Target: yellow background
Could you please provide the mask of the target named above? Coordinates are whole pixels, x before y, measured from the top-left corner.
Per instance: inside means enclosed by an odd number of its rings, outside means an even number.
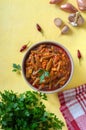
[[[74,73],[72,79],[69,84],[64,89],[64,90],[72,88],[84,83],[86,83],[86,22],[85,23],[82,27],[72,27],[68,22],[68,17],[69,13],[65,12],[60,9],[58,5],[53,5],[49,4],[49,0],[0,0],[0,91],[7,90],[12,90],[18,92],[23,92],[29,90],[31,90],[26,83],[21,75],[15,74],[17,73],[12,72],[12,64],[14,63],[19,64],[21,65],[23,57],[25,53],[20,53],[19,51],[22,45],[28,43],[26,42],[31,41],[33,45],[34,44],[41,41],[50,40],[58,42],[63,45],[68,49],[72,56],[74,61]],[[59,118],[65,122],[65,121],[59,109],[60,105],[58,100],[57,93],[53,94],[49,94],[48,97],[48,102],[46,102],[47,108],[50,112],[54,112]],[[63,35],[60,34],[60,30],[55,26],[53,21],[55,17],[59,17],[70,27],[70,31],[71,30],[69,34]],[[36,29],[36,24],[39,23],[42,28],[43,28],[44,32],[44,36],[39,32]],[[77,57],[77,50],[78,48],[81,52],[82,56],[80,63]],[[77,5],[76,0],[64,0],[63,4],[64,3],[68,1],[77,7]],[[85,20],[86,21],[86,12],[81,12],[81,13]],[[67,130],[66,123],[64,128],[63,126],[63,130]]]

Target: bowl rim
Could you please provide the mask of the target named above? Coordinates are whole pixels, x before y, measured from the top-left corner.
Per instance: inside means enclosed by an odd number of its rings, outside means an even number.
[[[24,56],[22,62],[22,72],[23,78],[24,78],[26,82],[30,87],[31,88],[35,91],[40,92],[47,94],[52,94],[58,92],[59,92],[68,85],[70,81],[72,78],[74,70],[74,64],[73,59],[70,53],[66,47],[59,43],[55,41],[51,41],[47,40],[48,41],[44,41],[38,42],[30,46]],[[50,43],[54,45],[56,45],[60,47],[65,51],[68,56],[70,60],[71,66],[71,72],[68,80],[62,87],[55,90],[47,91],[45,91],[37,89],[30,84],[27,80],[24,73],[24,64],[26,59],[29,54],[28,54],[30,50],[31,50],[37,46],[43,44],[50,44]]]

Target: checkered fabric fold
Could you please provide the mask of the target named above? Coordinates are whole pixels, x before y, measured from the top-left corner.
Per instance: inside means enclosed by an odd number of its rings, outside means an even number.
[[[79,86],[76,88],[74,88],[69,90],[63,91],[65,92],[60,92],[58,95],[59,101],[60,99],[60,103],[61,105],[60,110],[62,113],[66,121],[68,128],[68,130],[86,130],[86,84]]]

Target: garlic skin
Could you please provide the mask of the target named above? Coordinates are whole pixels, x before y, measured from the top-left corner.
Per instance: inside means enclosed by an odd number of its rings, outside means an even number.
[[[77,0],[77,2],[78,6],[81,11],[86,11],[86,0]]]
[[[75,27],[77,27],[79,25],[75,22],[71,22],[71,25]]]
[[[53,4],[58,4],[62,2],[64,0],[50,0],[50,2],[48,3]]]

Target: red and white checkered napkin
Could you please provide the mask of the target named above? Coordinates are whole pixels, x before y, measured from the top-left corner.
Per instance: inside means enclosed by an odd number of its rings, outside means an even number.
[[[86,84],[85,84],[83,85],[82,85],[78,87],[73,89],[67,90],[58,94],[58,95],[60,102],[61,106],[60,109],[66,121],[68,128],[68,130],[86,130]]]

